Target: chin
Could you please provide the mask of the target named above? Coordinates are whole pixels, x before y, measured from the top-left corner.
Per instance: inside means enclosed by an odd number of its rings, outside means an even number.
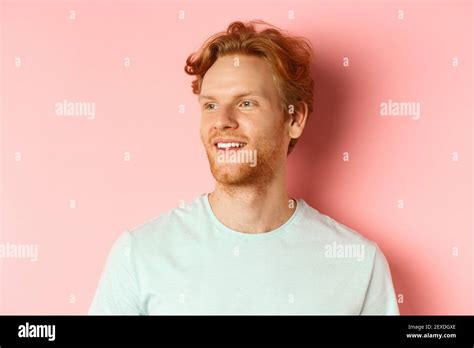
[[[211,172],[216,181],[223,184],[232,185],[242,185],[251,183],[255,177],[256,174],[254,169],[247,164],[223,164],[212,161],[210,165]]]

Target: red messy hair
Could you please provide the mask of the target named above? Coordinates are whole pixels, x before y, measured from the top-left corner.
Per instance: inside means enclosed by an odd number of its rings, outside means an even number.
[[[314,82],[310,75],[310,69],[313,57],[311,43],[305,38],[283,34],[282,30],[261,20],[254,20],[245,24],[240,21],[231,22],[226,31],[217,33],[206,40],[199,50],[190,55],[186,61],[185,72],[196,77],[192,82],[192,92],[199,95],[204,75],[217,59],[224,56],[238,53],[263,58],[270,64],[273,71],[277,89],[281,100],[281,109],[287,118],[290,114],[290,105],[296,112],[302,101],[308,106],[308,116],[313,110],[313,96]],[[292,150],[298,139],[291,139],[288,150],[288,155]],[[271,27],[258,32],[255,27],[260,24]]]

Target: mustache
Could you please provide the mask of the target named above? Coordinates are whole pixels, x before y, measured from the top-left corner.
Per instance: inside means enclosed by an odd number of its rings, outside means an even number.
[[[242,140],[243,142],[248,143],[248,138],[246,137],[241,135],[228,133],[223,133],[225,134],[217,134],[209,137],[209,143],[210,145],[214,145],[215,140],[216,140],[220,138],[234,138]]]

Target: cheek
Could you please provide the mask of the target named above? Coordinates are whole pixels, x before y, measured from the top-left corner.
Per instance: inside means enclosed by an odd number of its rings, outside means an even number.
[[[278,119],[278,116],[270,114],[265,114],[258,118],[259,119],[248,127],[248,132],[253,133],[256,137],[266,141],[275,142],[275,140],[279,139],[284,136],[284,132],[286,125],[282,121]]]
[[[199,132],[201,141],[204,146],[205,144],[206,146],[209,135],[209,131],[208,133],[203,127],[203,124],[201,123]]]
[[[200,130],[201,136],[205,136],[207,137],[209,133],[210,126],[209,122],[205,117],[201,116],[200,123]]]
[[[253,143],[258,142],[258,140],[260,133],[260,127],[261,127],[257,122],[249,120],[250,119],[241,119],[237,122],[239,122],[239,129],[235,131],[236,134],[241,135],[248,139],[249,141]]]

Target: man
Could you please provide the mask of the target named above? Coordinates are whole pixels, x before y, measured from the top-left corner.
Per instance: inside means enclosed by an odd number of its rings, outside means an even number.
[[[216,184],[213,192],[201,195],[184,207],[174,209],[120,236],[111,250],[90,309],[89,314],[399,314],[388,264],[378,245],[311,207],[303,199],[290,199],[287,192],[286,179],[287,158],[303,131],[307,118],[312,111],[313,83],[309,73],[312,56],[311,47],[304,39],[287,35],[273,27],[259,32],[255,27],[263,21],[254,21],[247,24],[234,21],[225,32],[216,34],[204,43],[200,50],[188,57],[185,72],[196,77],[192,84],[193,92],[198,95],[201,112],[200,134]]]

